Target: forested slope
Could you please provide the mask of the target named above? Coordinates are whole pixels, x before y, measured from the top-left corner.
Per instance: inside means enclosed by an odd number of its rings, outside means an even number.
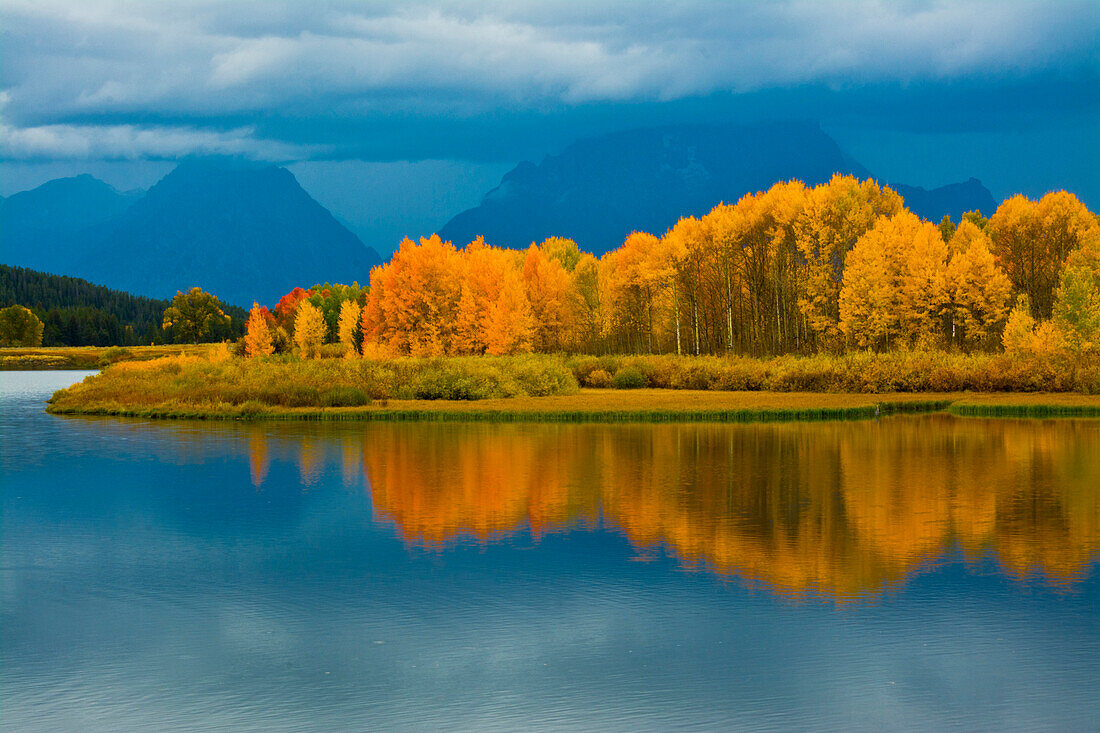
[[[143,297],[97,285],[78,278],[48,274],[24,268],[0,264],[0,308],[18,304],[31,309],[44,323],[43,346],[98,346],[164,343],[165,335],[161,326],[164,311],[169,301]],[[246,313],[238,308],[226,306],[225,310],[234,320],[226,336],[239,331]]]

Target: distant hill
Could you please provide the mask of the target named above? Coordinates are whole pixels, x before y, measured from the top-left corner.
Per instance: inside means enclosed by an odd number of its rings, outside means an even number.
[[[931,190],[899,184],[890,184],[904,199],[908,208],[921,217],[938,223],[946,213],[957,223],[960,221],[962,214],[969,211],[978,210],[986,217],[991,217],[998,204],[991,194],[977,178],[971,178],[966,182],[946,185]]]
[[[90,243],[101,235],[104,226],[122,213],[140,197],[141,192],[121,193],[102,181],[86,174],[74,177],[52,180],[32,190],[14,194],[0,202],[0,237],[4,261],[48,271],[66,271],[78,260],[87,256]]]
[[[125,346],[163,342],[162,317],[170,301],[142,297],[96,285],[82,279],[43,273],[19,267],[0,265],[0,308],[17,304],[32,309],[44,323],[43,346]],[[227,305],[224,309],[233,321],[221,336],[234,338],[244,332],[245,310]]]
[[[836,172],[871,178],[871,173],[847,156],[814,122],[793,122],[762,125],[688,125],[625,131],[577,141],[558,155],[548,156],[538,165],[525,161],[504,176],[499,186],[487,193],[480,205],[456,215],[439,231],[442,237],[462,245],[481,233],[492,244],[522,247],[551,235],[571,237],[584,249],[600,254],[620,245],[627,234],[637,229],[661,235],[683,215],[703,215],[719,202],[733,203],[747,193],[765,190],[777,181],[795,179],[814,185],[827,181]],[[991,195],[974,179],[969,183],[928,192],[912,188],[926,217],[938,222],[945,211],[986,207],[973,202],[979,188],[991,202]]]
[[[308,286],[316,282],[366,280],[379,257],[305,192],[290,172],[284,168],[223,159],[186,160],[142,196],[81,228],[46,230],[16,222],[4,232],[4,261],[82,277],[140,295],[163,298],[198,285],[226,302],[247,307],[255,300],[270,305],[295,286]],[[49,184],[39,188],[38,205],[63,207],[72,197],[55,202],[41,193]],[[44,243],[60,240],[67,242],[65,247],[50,245],[49,257],[39,256]],[[87,212],[73,212],[69,219],[90,221]],[[6,211],[15,195],[2,204]]]

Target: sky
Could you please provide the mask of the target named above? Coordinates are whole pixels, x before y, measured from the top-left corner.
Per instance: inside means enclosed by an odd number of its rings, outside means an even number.
[[[429,233],[481,198],[515,164],[558,152],[574,140],[597,133],[662,124],[815,119],[857,160],[883,180],[932,187],[977,176],[999,199],[1020,191],[1033,197],[1061,187],[1075,192],[1096,211],[1100,202],[1100,1],[792,0],[773,2],[466,2],[234,1],[0,0],[0,194],[9,195],[56,177],[89,172],[122,189],[149,187],[188,154],[230,154],[287,165],[308,191],[376,249],[389,252],[403,236]]]

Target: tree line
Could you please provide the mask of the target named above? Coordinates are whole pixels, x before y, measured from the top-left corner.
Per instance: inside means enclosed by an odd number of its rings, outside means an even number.
[[[347,355],[451,355],[538,352],[721,354],[753,355],[933,348],[963,351],[1094,351],[1100,341],[1100,223],[1074,195],[1059,190],[1034,201],[1018,194],[1004,201],[989,220],[977,212],[932,224],[907,210],[899,193],[874,181],[839,175],[815,188],[793,180],[718,206],[702,217],[685,217],[661,235],[633,231],[618,248],[598,258],[564,238],[551,237],[524,250],[495,247],[480,238],[460,248],[435,236],[404,241],[388,262],[371,271],[369,288],[325,284],[287,294],[272,311],[256,305],[250,316],[246,353],[256,354],[295,348],[307,355],[321,355],[325,343],[342,343]]]
[[[41,327],[34,326],[23,314],[11,313],[12,323],[27,331],[26,339],[21,333],[0,339],[5,345],[50,346],[129,346],[193,341],[193,333],[164,327],[164,312],[173,305],[169,301],[140,296],[94,284],[82,279],[39,272],[25,268],[0,265],[0,309],[20,306],[34,315]],[[244,331],[245,311],[239,307],[221,305],[220,301],[217,306],[230,321],[211,322],[209,328],[200,335],[203,341],[217,341],[239,337]],[[40,333],[40,340],[31,344],[35,332]]]

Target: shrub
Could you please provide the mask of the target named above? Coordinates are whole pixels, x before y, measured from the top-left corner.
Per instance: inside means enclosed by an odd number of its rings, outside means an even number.
[[[341,407],[360,406],[368,404],[372,401],[367,393],[360,388],[341,385],[332,388],[320,394],[319,402],[321,406],[330,407]]]
[[[247,417],[251,417],[259,415],[265,411],[266,407],[263,403],[257,400],[248,400],[240,405],[239,411],[242,416]]]
[[[558,394],[571,394],[577,392],[578,384],[572,372],[558,359],[551,357],[527,355],[504,362],[504,367],[509,371],[522,392],[532,396],[546,396]]]
[[[613,384],[616,389],[635,389],[645,387],[646,383],[644,375],[636,367],[631,366],[621,368],[615,374],[613,380]]]
[[[612,387],[613,383],[612,376],[609,372],[603,369],[596,369],[588,374],[586,382],[586,386],[593,388],[597,388],[604,389]]]

